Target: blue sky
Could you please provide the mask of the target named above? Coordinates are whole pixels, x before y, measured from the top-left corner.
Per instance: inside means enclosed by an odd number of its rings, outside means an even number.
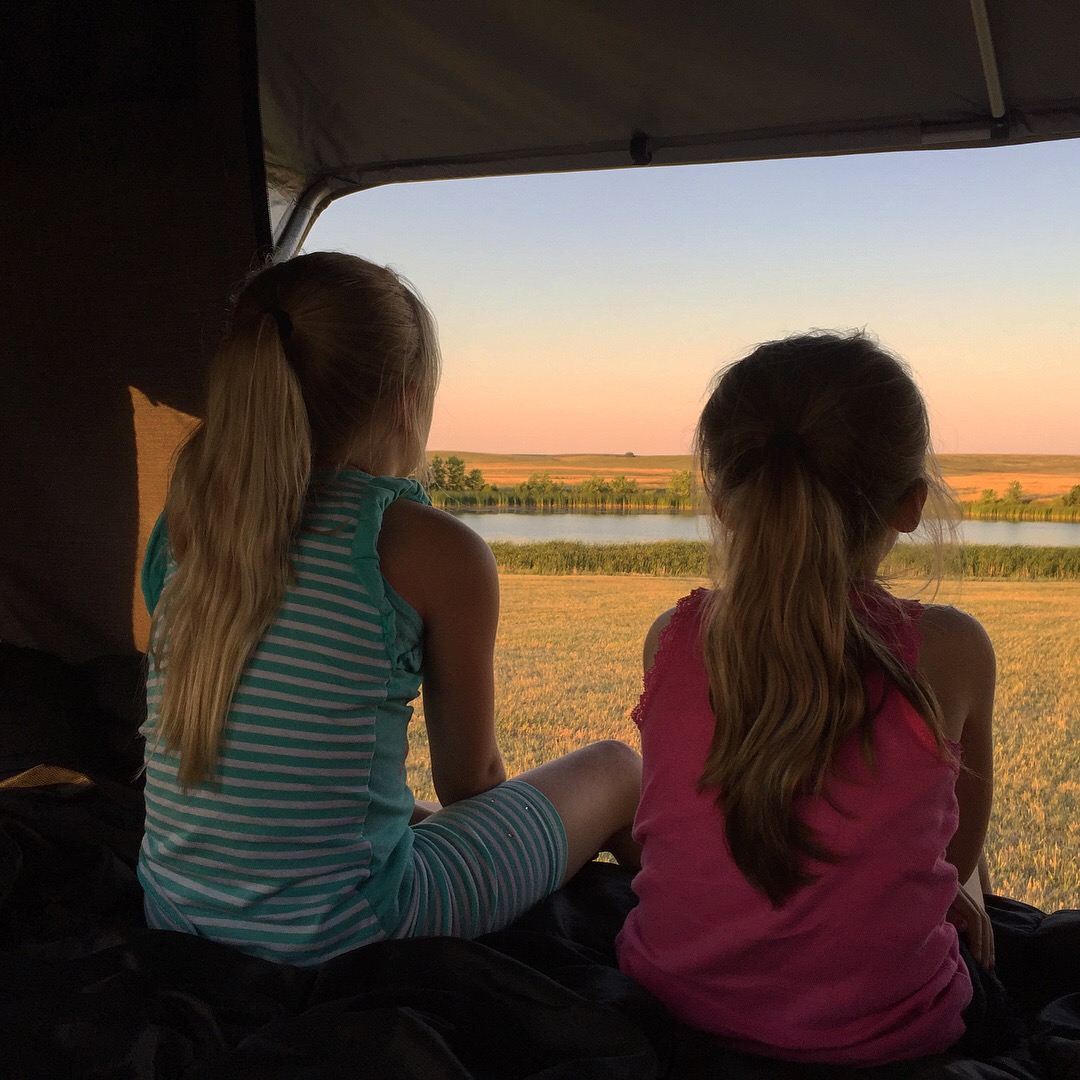
[[[1027,146],[623,170],[388,186],[340,199],[317,220],[304,248],[347,250],[395,267],[417,286],[438,319],[446,366],[429,445],[442,450],[535,453],[685,453],[710,375],[756,342],[813,327],[866,327],[910,362],[928,398],[940,452],[1080,453],[1080,139]]]

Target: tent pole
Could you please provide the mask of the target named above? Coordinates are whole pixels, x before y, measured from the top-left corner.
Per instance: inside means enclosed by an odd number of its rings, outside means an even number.
[[[331,199],[330,189],[324,181],[318,181],[304,192],[289,215],[273,253],[272,262],[279,262],[292,257],[301,246],[314,219],[325,207]]]
[[[1005,107],[991,31],[985,0],[971,0],[971,7],[992,117],[1000,120],[1005,114]]]

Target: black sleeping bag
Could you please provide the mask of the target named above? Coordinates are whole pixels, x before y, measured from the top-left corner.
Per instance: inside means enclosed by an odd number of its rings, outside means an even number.
[[[192,936],[146,929],[135,870],[144,807],[138,783],[124,782],[138,766],[137,699],[115,693],[119,667],[76,668],[40,654],[0,647],[0,995],[0,1074],[17,1078],[121,1077],[126,1078],[410,1078],[690,1078],[859,1077],[902,1080],[943,1077],[995,1080],[1078,1080],[1080,1076],[1080,910],[1050,914],[1002,897],[989,900],[1008,1015],[993,1051],[976,1056],[943,1056],[872,1069],[790,1065],[736,1053],[674,1021],[653,997],[619,972],[614,960],[614,938],[634,900],[627,873],[610,864],[591,863],[568,885],[506,930],[471,942],[434,938],[369,945],[309,970],[274,964]]]

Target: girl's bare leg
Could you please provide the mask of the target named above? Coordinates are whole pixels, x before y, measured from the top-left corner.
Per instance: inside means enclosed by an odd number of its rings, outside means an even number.
[[[630,746],[615,740],[606,740],[588,746],[515,777],[539,789],[552,803],[562,819],[568,840],[568,864],[563,884],[600,851],[610,851],[620,864],[635,869],[640,869],[640,847],[629,834],[640,796],[642,759]]]

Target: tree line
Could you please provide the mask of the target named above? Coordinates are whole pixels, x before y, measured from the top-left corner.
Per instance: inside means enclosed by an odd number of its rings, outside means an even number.
[[[624,475],[587,477],[575,484],[555,479],[547,472],[535,473],[519,484],[500,486],[488,483],[480,468],[469,468],[461,457],[452,455],[445,459],[437,455],[430,460],[426,487],[434,505],[448,509],[469,508],[551,510],[668,510],[691,511],[699,508],[698,494],[692,473],[688,470],[673,470],[665,486],[642,488],[637,480]],[[1019,481],[1013,481],[1000,496],[995,489],[984,489],[977,500],[959,503],[964,518],[982,520],[1080,522],[1080,483],[1054,499],[1038,499],[1025,493]]]
[[[693,510],[696,504],[696,493],[690,470],[672,471],[666,486],[642,489],[637,480],[624,475],[587,477],[578,483],[568,483],[554,478],[547,472],[533,474],[519,484],[500,486],[487,483],[480,469],[467,470],[466,462],[454,455],[444,459],[436,455],[429,463],[428,492],[434,505],[448,509],[472,507],[553,510],[586,509],[664,509]]]
[[[1072,486],[1068,492],[1053,499],[1039,499],[1025,494],[1019,481],[1012,481],[1000,497],[995,489],[984,489],[977,500],[960,504],[966,518],[981,520],[1080,522],[1080,484]]]

